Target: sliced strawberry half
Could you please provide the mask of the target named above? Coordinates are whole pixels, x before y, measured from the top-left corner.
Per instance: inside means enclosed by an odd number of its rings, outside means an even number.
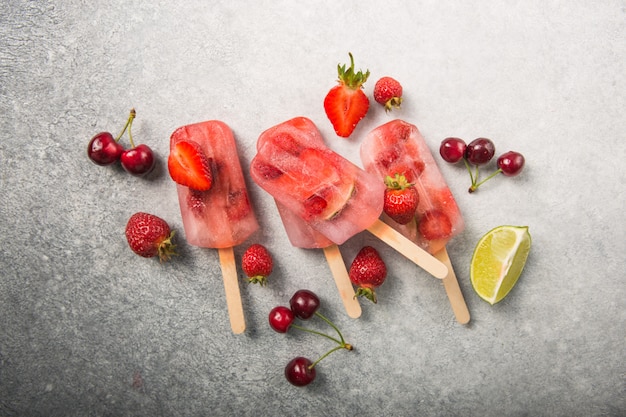
[[[346,65],[338,66],[338,85],[334,86],[327,94],[324,100],[324,108],[327,116],[339,136],[346,138],[350,136],[360,121],[367,114],[369,107],[369,99],[363,91],[362,85],[366,82],[370,73],[368,69],[364,74],[362,71],[355,72],[353,55],[349,53],[351,64],[346,70]]]
[[[198,143],[192,141],[184,140],[176,143],[170,152],[168,159],[168,168],[171,178],[177,183],[195,190],[202,191],[206,191],[211,188],[213,181],[210,159],[206,155]]]

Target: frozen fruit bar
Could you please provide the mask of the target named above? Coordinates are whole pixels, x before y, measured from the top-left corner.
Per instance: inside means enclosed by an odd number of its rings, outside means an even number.
[[[396,224],[390,217],[385,217],[385,221],[393,227],[431,253],[448,267],[448,273],[443,279],[444,286],[457,321],[463,324],[470,322],[470,315],[445,246],[448,241],[463,230],[464,224],[458,207],[433,158],[431,153],[417,127],[401,120],[394,120],[375,129],[368,134],[362,143],[360,153],[365,169],[376,174],[382,183],[387,176],[393,177],[397,174],[404,175],[408,181],[416,186],[419,202],[414,219],[405,225]]]
[[[170,147],[174,148],[179,141],[191,141],[198,144],[210,162],[214,182],[208,191],[200,191],[178,184],[177,188],[183,224],[187,241],[192,245],[210,248],[222,248],[235,246],[246,240],[259,226],[250,202],[233,135],[229,127],[221,121],[208,121],[179,127],[171,136]]]
[[[464,224],[460,211],[424,139],[416,126],[401,120],[393,120],[373,130],[366,136],[361,145],[360,154],[365,170],[376,174],[380,182],[387,176],[402,175],[417,188],[419,199],[415,220],[405,225],[400,225],[389,219],[384,220],[426,250],[433,254],[444,248],[448,241],[463,230]]]
[[[243,242],[259,228],[257,221],[249,200],[233,134],[230,128],[224,122],[213,120],[179,127],[170,137],[170,154],[168,160],[168,168],[172,177],[176,183],[185,236],[189,244],[218,250],[232,332],[239,334],[246,330],[233,247]]]

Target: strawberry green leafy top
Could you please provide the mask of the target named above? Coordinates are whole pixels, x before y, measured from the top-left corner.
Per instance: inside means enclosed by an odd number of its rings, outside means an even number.
[[[342,65],[338,65],[338,69],[339,83],[344,85],[352,89],[357,89],[362,88],[362,84],[366,82],[371,72],[368,70],[364,73],[360,70],[355,73],[353,55],[349,53],[351,63],[350,67],[346,70],[346,64]]]

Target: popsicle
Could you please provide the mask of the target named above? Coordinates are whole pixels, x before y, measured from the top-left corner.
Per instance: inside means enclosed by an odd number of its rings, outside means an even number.
[[[368,133],[362,142],[360,150],[361,160],[366,171],[376,174],[382,184],[386,176],[404,175],[417,189],[419,200],[415,218],[406,225],[401,225],[384,215],[385,222],[415,242],[421,247],[448,265],[448,275],[442,280],[457,321],[464,324],[470,321],[470,315],[446,250],[446,244],[463,230],[464,222],[459,209],[423,137],[416,126],[401,120],[397,119],[380,126]]]
[[[245,329],[245,321],[239,287],[233,247],[243,242],[259,228],[253,209],[249,201],[248,194],[238,155],[235,140],[231,130],[224,122],[211,120],[180,127],[173,132],[170,139],[170,152],[174,149],[179,142],[185,141],[197,144],[209,161],[213,179],[211,187],[205,191],[199,191],[177,183],[177,191],[185,235],[189,244],[200,247],[213,248],[218,250],[222,272],[228,309],[232,331],[237,334],[242,333]]]
[[[447,267],[440,261],[399,233],[379,220],[382,210],[384,186],[375,175],[366,172],[331,150],[318,140],[319,131],[312,121],[303,117],[298,117],[269,128],[260,135],[257,144],[257,154],[251,162],[251,175],[253,180],[287,210],[293,213],[313,229],[338,246],[354,235],[366,229],[400,252],[432,275],[441,279],[447,275]]]

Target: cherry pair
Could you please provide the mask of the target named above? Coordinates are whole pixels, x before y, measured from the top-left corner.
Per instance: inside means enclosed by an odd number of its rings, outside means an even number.
[[[296,386],[305,386],[312,382],[316,376],[316,365],[322,360],[336,350],[345,349],[349,351],[353,349],[352,345],[346,343],[340,330],[328,319],[319,312],[320,301],[318,296],[311,291],[303,289],[296,291],[290,300],[290,307],[282,306],[274,307],[269,314],[269,325],[277,332],[282,333],[286,333],[291,327],[321,336],[334,341],[337,345],[319,358],[314,362],[307,358],[300,356],[293,359],[286,365],[284,373],[287,380],[292,384]],[[336,331],[338,338],[310,329],[297,325],[293,323],[296,318],[303,320],[307,320],[315,315],[324,321]]]
[[[151,148],[144,144],[136,146],[133,141],[131,129],[133,120],[136,116],[136,110],[131,108],[129,117],[121,133],[115,139],[110,132],[101,132],[97,134],[90,140],[87,150],[88,157],[96,164],[102,166],[110,165],[119,160],[123,168],[132,175],[141,176],[148,174],[154,167],[156,162]],[[127,130],[131,148],[126,150],[119,142],[120,139]]]
[[[479,174],[478,167],[486,164],[495,156],[495,145],[489,138],[478,138],[467,144],[461,139],[456,137],[448,137],[442,141],[439,149],[441,157],[447,162],[454,164],[463,159],[469,173],[471,181],[471,185],[468,191],[471,193],[477,190],[480,185],[497,175],[501,173],[506,176],[512,177],[517,175],[522,171],[525,161],[524,157],[521,153],[514,151],[509,151],[499,156],[497,160],[497,165],[498,169],[482,181],[478,181]],[[475,171],[473,174],[471,169],[470,164],[475,166]]]

